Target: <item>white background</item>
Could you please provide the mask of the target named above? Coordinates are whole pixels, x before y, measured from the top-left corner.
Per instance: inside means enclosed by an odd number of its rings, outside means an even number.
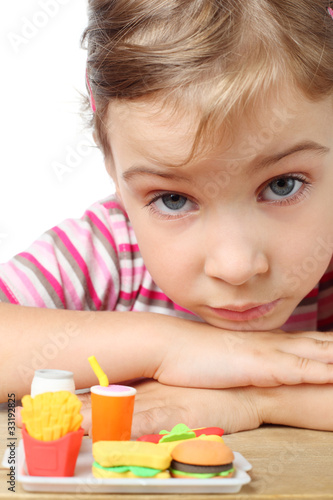
[[[0,2],[1,62],[0,94],[1,102],[0,222],[0,262],[4,262],[17,253],[24,250],[42,233],[65,218],[79,217],[90,204],[114,191],[113,186],[105,170],[102,155],[93,145],[91,131],[84,128],[84,123],[80,115],[80,92],[85,92],[85,75],[86,51],[80,48],[80,38],[87,21],[87,0],[15,0]]]

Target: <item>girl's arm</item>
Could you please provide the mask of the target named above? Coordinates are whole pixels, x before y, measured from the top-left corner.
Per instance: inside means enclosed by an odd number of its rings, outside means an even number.
[[[52,309],[45,309],[0,303],[0,337],[1,341],[0,360],[0,400],[5,402],[8,393],[15,392],[17,399],[29,392],[35,369],[50,368],[69,370],[74,372],[75,385],[77,389],[89,387],[99,383],[89,364],[88,357],[94,354],[111,382],[117,382],[138,377],[151,377],[162,361],[164,354],[167,350],[174,319],[156,314],[109,312],[88,312]]]
[[[208,426],[221,426],[227,434],[241,431],[254,429],[265,423],[327,431],[333,431],[333,385],[318,386],[313,385],[284,386],[273,388],[260,388],[254,387],[223,389],[222,390],[190,389],[166,386],[154,381],[145,381],[138,384],[132,432],[134,437],[146,434],[157,433],[162,429],[170,430],[176,424],[182,422],[193,428]],[[86,425],[88,429],[91,424],[90,413],[86,409]]]
[[[307,338],[305,333],[287,334],[283,332],[237,332],[225,331],[205,324],[154,313],[118,312],[88,312],[27,307],[2,303],[0,307],[0,373],[1,385],[0,400],[5,401],[8,393],[14,392],[18,398],[29,392],[34,370],[42,368],[66,369],[74,372],[76,388],[84,388],[96,384],[97,380],[87,361],[88,356],[95,355],[112,383],[141,377],[152,378],[166,384],[185,387],[222,388],[245,386],[273,387],[283,384],[299,384],[303,383],[324,384],[333,383],[333,343],[322,339],[332,339],[331,334],[313,334],[314,338]]]

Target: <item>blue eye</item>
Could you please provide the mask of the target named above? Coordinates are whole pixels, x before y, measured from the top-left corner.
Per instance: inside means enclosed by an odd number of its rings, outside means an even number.
[[[161,194],[155,194],[152,200],[148,203],[147,207],[155,214],[159,215],[162,217],[173,218],[182,217],[192,212],[197,209],[197,205],[185,196],[178,193],[163,193]]]
[[[308,182],[301,176],[282,176],[271,181],[263,190],[260,195],[260,201],[283,201],[283,199],[292,199],[295,194],[296,196],[301,189]]]
[[[187,198],[181,195],[177,194],[164,194],[166,195],[162,195],[160,199],[165,206],[166,207],[171,210],[179,210],[184,207],[187,201]]]
[[[280,178],[270,183],[269,187],[274,194],[278,196],[286,196],[291,194],[295,188],[296,182],[297,182],[295,179],[291,178]]]

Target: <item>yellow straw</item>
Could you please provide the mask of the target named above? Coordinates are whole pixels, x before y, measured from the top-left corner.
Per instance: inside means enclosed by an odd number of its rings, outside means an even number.
[[[88,360],[93,370],[99,381],[99,385],[103,386],[107,386],[109,385],[109,381],[107,376],[103,371],[96,359],[95,356],[89,356]]]

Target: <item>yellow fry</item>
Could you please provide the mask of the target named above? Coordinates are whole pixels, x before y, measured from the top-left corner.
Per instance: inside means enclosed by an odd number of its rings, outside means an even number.
[[[65,414],[64,417],[63,431],[62,434],[63,435],[67,434],[69,431],[70,426],[71,422],[71,415],[67,414]]]
[[[53,440],[53,429],[49,427],[47,427],[42,430],[43,441],[49,441]]]
[[[25,408],[27,410],[33,411],[33,401],[30,395],[24,395],[21,401],[23,408]]]
[[[64,417],[66,413],[66,407],[67,406],[63,405],[60,410],[58,418],[58,422],[60,426],[63,426],[64,422]]]
[[[45,393],[44,396],[43,405],[44,409],[49,408],[51,407],[52,401],[52,393]]]
[[[67,411],[67,413],[72,414],[73,414],[73,413],[75,409],[75,405],[76,403],[72,400],[70,401],[68,401],[66,405]]]
[[[52,405],[58,405],[63,403],[63,398],[61,396],[62,391],[57,391],[52,394]]]
[[[37,418],[37,424],[35,418],[32,422],[32,432],[30,435],[36,439],[41,440],[43,440],[42,432],[41,429],[40,420],[39,418],[39,422]]]
[[[37,430],[42,428],[42,424],[41,417],[40,415],[35,415],[33,419],[35,430],[36,432]]]
[[[70,393],[68,398],[68,402],[72,402],[76,403],[76,402],[80,401],[76,394]]]
[[[74,407],[72,403],[68,403],[66,407],[66,415],[67,415],[66,419],[66,423],[68,422],[69,427],[68,429],[72,428],[71,427],[72,419],[73,419]],[[66,431],[69,432],[69,430]]]
[[[26,429],[27,431],[30,436],[35,437],[35,434],[33,425],[32,421],[27,421],[26,423],[25,421]]]
[[[61,436],[61,430],[62,430],[60,425],[56,425],[53,429],[53,439],[55,440],[60,438]]]
[[[47,427],[49,426],[50,416],[50,412],[46,411],[42,411],[41,415],[42,427]]]
[[[55,402],[56,400],[57,404],[65,404],[68,400],[68,399],[71,394],[69,391],[56,391],[58,392],[54,393],[55,397]]]
[[[39,430],[33,437],[38,440],[42,441],[43,439],[42,434]]]
[[[42,397],[41,399],[42,394],[39,394],[33,398],[33,405],[34,413],[39,414],[42,410]]]
[[[57,425],[57,420],[55,416],[51,414],[50,420],[49,422],[49,426],[51,427],[55,427],[53,426]]]
[[[83,420],[83,416],[81,414],[77,414],[73,419],[71,426],[71,431],[77,431],[80,427],[82,420]]]
[[[62,407],[61,405],[57,404],[53,404],[50,409],[51,409],[51,413],[55,420],[55,422],[58,422],[59,418],[60,411]]]
[[[21,414],[22,422],[25,424],[33,418],[33,414],[32,410],[24,408],[21,410]]]

